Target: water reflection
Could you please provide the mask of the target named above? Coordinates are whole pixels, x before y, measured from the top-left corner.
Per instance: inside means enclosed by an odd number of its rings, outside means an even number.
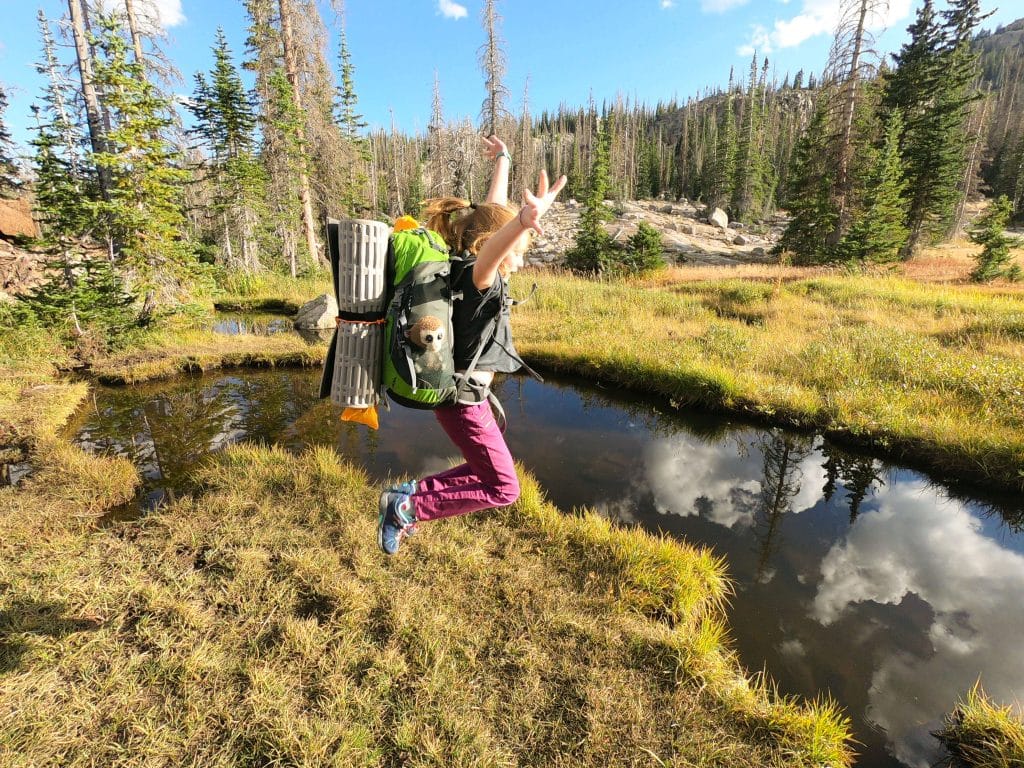
[[[514,454],[536,475],[554,502],[564,509],[591,506],[617,519],[706,544],[725,557],[738,590],[729,615],[740,657],[752,669],[767,668],[783,692],[812,697],[826,692],[838,700],[853,718],[863,766],[930,765],[939,758],[937,742],[927,733],[979,676],[994,697],[1008,703],[1024,691],[1024,657],[1016,649],[1024,629],[1024,536],[1011,523],[1021,520],[1020,500],[955,494],[917,473],[841,449],[817,437],[755,428],[708,415],[660,413],[656,405],[591,388],[509,379],[498,386],[509,417],[508,439]],[[446,466],[454,453],[430,414],[396,407],[383,415],[379,433],[339,421],[337,408],[315,398],[318,372],[273,371],[172,382],[154,386],[101,391],[74,428],[83,444],[132,456],[148,476],[150,495],[181,488],[198,462],[223,444],[240,439],[272,441],[295,450],[311,444],[330,444],[378,478],[426,473]]]
[[[295,333],[301,337],[309,344],[318,344],[330,341],[334,329],[296,329],[292,318],[273,314],[253,314],[218,312],[211,327],[213,332],[228,335],[247,335],[267,336],[285,333]]]
[[[240,335],[245,334],[266,336],[293,331],[293,323],[291,319],[280,315],[227,313],[221,312],[216,315],[212,328],[215,333],[230,335]]]

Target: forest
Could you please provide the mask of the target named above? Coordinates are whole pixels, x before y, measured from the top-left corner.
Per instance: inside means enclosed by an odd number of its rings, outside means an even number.
[[[790,217],[778,250],[794,264],[875,264],[905,260],[920,248],[964,231],[966,201],[984,196],[997,200],[984,224],[988,262],[975,272],[984,279],[1018,274],[1007,256],[1001,228],[1024,213],[1024,19],[989,33],[977,0],[953,0],[943,7],[923,2],[901,49],[886,59],[874,47],[869,21],[886,7],[884,0],[845,0],[829,58],[821,73],[786,73],[780,84],[767,59],[754,56],[746,73],[729,73],[727,87],[709,89],[683,103],[592,102],[531,114],[527,91],[517,107],[503,80],[506,62],[497,3],[490,0],[483,11],[479,62],[486,93],[477,122],[445,118],[441,85],[435,78],[431,119],[424,134],[369,129],[359,110],[357,71],[342,27],[337,52],[326,51],[327,30],[314,0],[244,0],[250,27],[244,52],[231,51],[221,31],[210,43],[215,65],[195,74],[189,99],[174,99],[175,71],[160,49],[161,40],[138,23],[132,0],[114,15],[81,0],[70,0],[67,30],[75,60],[62,60],[53,20],[38,12],[39,70],[48,83],[33,106],[32,158],[19,166],[2,120],[6,100],[0,91],[0,188],[5,196],[28,196],[42,233],[33,248],[47,260],[49,281],[22,302],[21,310],[47,323],[64,323],[73,304],[77,323],[96,321],[112,329],[133,319],[148,323],[156,309],[183,301],[229,274],[311,273],[324,265],[322,223],[327,216],[393,219],[403,213],[417,214],[423,198],[454,193],[473,199],[487,182],[477,148],[481,131],[508,136],[513,150],[513,189],[534,178],[542,166],[569,178],[565,198],[582,198],[590,211],[610,199],[683,198],[753,223],[782,208]],[[571,265],[594,272],[615,258],[598,230],[597,209]]]

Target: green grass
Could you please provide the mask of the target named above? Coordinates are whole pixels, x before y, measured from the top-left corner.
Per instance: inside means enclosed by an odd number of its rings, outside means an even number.
[[[835,277],[774,283],[728,280],[673,282],[660,275],[648,281],[598,283],[558,274],[529,275],[541,286],[534,300],[515,310],[519,352],[540,365],[664,396],[676,405],[695,404],[714,409],[751,414],[776,423],[818,429],[835,438],[882,451],[916,465],[971,480],[1024,489],[1024,342],[1020,333],[1024,295],[966,287],[929,285],[898,278]],[[514,292],[523,293],[526,276],[519,276]]]
[[[295,458],[273,449],[238,447],[226,452],[200,478],[203,491],[139,522],[97,527],[99,516],[131,498],[139,478],[126,460],[87,455],[57,438],[57,429],[87,394],[87,386],[58,378],[76,362],[40,329],[19,328],[0,335],[0,449],[29,457],[37,471],[17,489],[0,488],[0,763],[7,765],[636,765],[842,765],[850,763],[849,724],[835,704],[780,698],[767,677],[744,678],[732,653],[721,611],[730,591],[720,560],[676,542],[622,529],[589,512],[567,516],[550,506],[528,476],[521,501],[509,510],[431,525],[396,560],[383,560],[373,545],[375,495],[365,476],[323,448]],[[790,281],[643,281],[593,284],[560,275],[529,275],[542,285],[535,299],[515,311],[520,352],[550,367],[662,395],[680,406],[686,402],[814,428],[968,477],[1024,488],[1024,421],[1019,390],[1024,362],[1021,293],[922,284],[894,278],[829,277]],[[95,376],[126,383],[226,365],[319,365],[326,349],[289,336],[229,337],[197,329],[186,319],[135,339],[132,348],[91,360]],[[959,709],[946,743],[979,766],[1019,764],[1020,722],[1011,712],[970,700]],[[236,307],[294,306],[324,290],[318,276],[300,284],[236,283]]]
[[[250,367],[314,367],[322,365],[327,349],[327,343],[309,344],[296,334],[285,333],[266,336],[221,334],[206,330],[182,328],[155,331],[149,334],[135,347],[108,355],[92,364],[92,372],[100,382],[108,384],[129,384],[173,376],[181,373],[213,370],[217,368],[245,366]]]
[[[936,735],[948,749],[955,764],[975,768],[1017,768],[1024,764],[1024,723],[1021,719],[1019,706],[1016,712],[1009,706],[1001,707],[992,702],[984,693],[980,685],[976,685],[958,704],[946,720],[943,727]]]
[[[218,309],[294,313],[304,303],[322,294],[332,292],[331,277],[328,271],[317,271],[293,279],[287,275],[273,272],[255,273],[241,272],[227,276],[220,287],[222,292],[216,299],[215,303]]]
[[[0,763],[7,765],[292,765],[298,766],[477,765],[591,766],[636,765],[805,766],[849,764],[848,723],[834,707],[783,700],[761,682],[744,680],[727,645],[721,607],[729,592],[720,561],[701,549],[615,527],[593,513],[565,516],[545,502],[536,483],[524,475],[522,499],[509,509],[426,525],[395,559],[385,559],[375,548],[375,493],[364,474],[322,447],[294,457],[276,448],[234,447],[200,477],[204,490],[140,521],[92,531],[82,519],[0,513]]]

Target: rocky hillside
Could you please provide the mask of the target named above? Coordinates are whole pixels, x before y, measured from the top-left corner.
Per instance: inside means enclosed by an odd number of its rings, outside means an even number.
[[[623,242],[633,234],[642,220],[662,233],[666,261],[673,264],[724,265],[773,262],[778,260],[769,253],[783,232],[786,219],[779,217],[750,228],[738,222],[728,222],[723,212],[712,221],[704,217],[703,210],[684,200],[675,203],[652,200],[607,203],[616,213],[615,219],[604,226],[617,242]],[[556,202],[543,221],[545,234],[536,238],[528,255],[528,263],[532,266],[560,266],[564,261],[564,253],[573,246],[581,208],[573,199],[564,203]]]

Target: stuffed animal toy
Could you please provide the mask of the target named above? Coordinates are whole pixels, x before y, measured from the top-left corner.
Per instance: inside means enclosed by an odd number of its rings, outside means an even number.
[[[443,363],[441,352],[444,348],[447,341],[447,333],[440,320],[436,317],[428,315],[419,319],[408,331],[408,338],[415,345],[424,350],[423,354],[419,355],[415,363],[416,370],[421,373],[426,370],[440,370]]]

